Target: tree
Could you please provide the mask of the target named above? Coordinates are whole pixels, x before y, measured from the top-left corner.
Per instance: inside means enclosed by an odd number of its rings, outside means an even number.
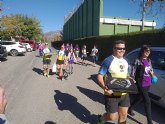
[[[141,4],[140,3],[140,8],[142,15],[142,21],[144,17],[144,16],[155,17],[153,18],[157,17],[158,18],[159,16],[163,16],[163,18],[165,18],[165,14],[164,16],[165,10],[165,0],[140,0]],[[129,0],[132,2],[139,2],[139,0]]]
[[[2,32],[0,34],[1,36],[10,37],[24,37],[25,39],[29,39],[40,40],[41,36],[43,35],[42,32],[40,24],[38,20],[34,17],[29,17],[24,15],[18,14],[14,15],[11,15],[3,16],[1,20],[2,20]]]

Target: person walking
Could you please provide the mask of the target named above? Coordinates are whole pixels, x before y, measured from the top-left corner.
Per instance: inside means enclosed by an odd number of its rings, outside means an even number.
[[[87,54],[86,45],[83,45],[82,49],[81,53],[82,51],[82,57],[81,55],[82,62],[82,66],[84,64],[85,65],[86,64],[87,65],[86,61],[87,59]]]
[[[70,46],[69,43],[66,44],[66,46],[63,47],[65,48],[65,55],[68,56],[69,50],[70,49]],[[64,45],[64,44],[63,45]]]
[[[69,74],[72,74],[73,72],[73,64],[77,61],[74,53],[73,48],[70,48],[67,58],[69,66]]]
[[[62,45],[61,46],[60,52],[59,50],[58,52],[57,61],[56,61],[58,72],[59,70],[58,75],[59,76],[58,79],[62,80],[63,76],[63,64],[65,64],[66,57],[65,48],[64,44]]]
[[[93,66],[95,67],[96,66],[96,62],[98,54],[98,48],[97,50],[96,45],[94,45],[93,50],[92,48],[91,54],[93,62]]]
[[[80,57],[79,56],[80,49],[78,44],[76,44],[74,48],[74,50],[76,58]]]
[[[48,45],[48,43],[45,43],[45,48],[43,50],[43,67],[44,71],[43,72],[45,77],[48,76],[46,77],[51,77],[49,76],[50,70],[51,56],[52,56],[51,51],[51,50]]]
[[[109,79],[116,78],[124,78],[124,79],[129,77],[128,70],[128,65],[127,61],[123,58],[123,56],[125,52],[125,41],[121,40],[116,40],[113,47],[113,55],[110,56],[105,59],[102,64],[97,75],[98,81],[103,90],[104,90],[105,106],[106,113],[105,113],[102,115],[98,115],[98,124],[103,124],[107,121],[113,123],[119,116],[118,120],[118,124],[126,124],[126,120],[127,116],[128,108],[130,106],[130,102],[129,95],[128,93],[117,92],[113,92],[113,90],[108,88],[106,85],[107,84]]]
[[[41,42],[38,46],[39,53],[39,57],[42,57],[43,55],[43,51],[44,47]]]
[[[149,91],[151,84],[152,86],[151,79],[151,78],[154,74],[150,58],[151,56],[151,50],[149,46],[145,45],[143,45],[140,50],[139,53],[138,57],[135,61],[134,65],[132,69],[131,76],[136,80],[139,93],[138,93],[136,98],[135,98],[131,104],[130,109],[129,107],[128,113],[133,116],[135,115],[133,111],[134,108],[143,100],[145,111],[147,118],[147,120],[148,124],[154,124],[152,123],[151,110],[151,102],[150,100],[148,91]]]

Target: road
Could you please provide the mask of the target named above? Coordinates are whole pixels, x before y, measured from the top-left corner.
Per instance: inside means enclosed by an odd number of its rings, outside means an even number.
[[[9,121],[13,124],[66,124],[82,124],[86,123],[91,124],[97,124],[97,115],[105,112],[104,108],[104,104],[103,93],[102,89],[98,86],[96,77],[99,67],[99,65],[92,67],[90,61],[88,66],[84,66],[77,64],[74,65],[74,73],[69,76],[68,80],[64,80],[62,81],[57,79],[57,75],[51,73],[50,78],[42,77],[42,59],[37,56],[37,51],[29,52],[24,56],[20,56],[14,57],[8,56],[8,60],[0,63],[0,84],[4,87],[8,102],[6,111],[6,115]],[[134,117],[128,116],[127,124],[146,124],[146,119],[144,113],[143,105],[139,105],[135,110],[136,115]],[[152,103],[152,112],[153,116],[154,124],[165,124],[165,117],[164,119],[165,111],[160,107]],[[53,55],[51,66],[55,60],[55,55]]]

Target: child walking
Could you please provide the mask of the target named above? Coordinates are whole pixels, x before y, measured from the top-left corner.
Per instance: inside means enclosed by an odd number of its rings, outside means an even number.
[[[73,72],[73,64],[77,61],[74,53],[73,48],[70,48],[67,59],[68,60],[69,70],[69,74],[72,74]]]

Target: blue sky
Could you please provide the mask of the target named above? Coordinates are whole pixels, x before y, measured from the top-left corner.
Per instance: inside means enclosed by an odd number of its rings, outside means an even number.
[[[68,13],[71,11],[79,4],[81,0],[3,0],[4,2],[4,7],[3,5],[4,10],[2,14],[1,12],[1,17],[2,15],[15,14],[22,14],[36,17],[37,20],[39,20],[44,33],[50,31],[54,31],[61,30],[63,26],[64,22],[64,16],[69,14]],[[128,2],[131,0],[104,0],[104,15],[107,16],[113,16],[125,18],[140,19],[141,17],[139,6],[139,2],[141,0],[135,0],[138,1],[138,2],[132,3]],[[161,28],[163,25],[165,18],[161,17],[163,16],[159,16],[155,18],[151,17],[145,17],[145,19],[154,20],[157,22],[157,28]]]

